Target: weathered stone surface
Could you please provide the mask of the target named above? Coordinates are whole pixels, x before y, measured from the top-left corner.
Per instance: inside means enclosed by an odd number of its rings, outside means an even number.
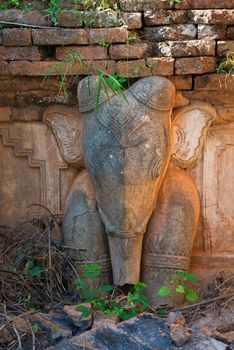
[[[156,41],[179,40],[190,40],[195,38],[196,36],[196,27],[192,24],[180,24],[176,25],[166,26],[161,26],[149,28],[144,28],[144,32],[145,38],[146,38],[151,41]]]
[[[186,23],[187,21],[187,11],[181,10],[176,11],[168,10],[159,10],[155,11],[149,10],[144,12],[144,22],[145,26],[151,26],[169,24]]]
[[[234,7],[234,0],[221,0],[223,1],[217,0],[198,0],[195,2],[192,0],[183,0],[183,1],[177,4],[176,4],[175,8],[178,9],[225,9],[223,8],[229,9],[227,8],[233,9]]]
[[[116,74],[120,76],[127,77],[143,77],[152,75],[150,68],[146,67],[146,64],[144,59],[140,59],[142,60],[123,61],[120,61],[116,63]]]
[[[31,33],[31,29],[27,28],[6,28],[2,30],[3,40],[3,45],[6,46],[30,46],[32,43]]]
[[[207,131],[210,126],[212,122],[216,117],[216,112],[213,107],[209,104],[204,102],[195,102],[184,108],[178,109],[174,112],[173,126],[172,137],[173,142],[172,155],[173,160],[176,164],[182,168],[192,167],[199,157],[200,157],[204,142]],[[181,138],[182,132],[183,134],[183,138]]]
[[[225,39],[226,33],[226,26],[224,25],[216,25],[198,24],[198,39]]]
[[[33,44],[36,45],[40,46],[51,45],[81,45],[88,44],[89,42],[88,33],[89,32],[84,29],[58,29],[53,28],[49,29],[34,29],[32,30],[32,34]]]
[[[101,217],[105,225],[108,237],[114,278],[114,283],[120,284],[133,283],[139,280],[141,255],[142,238],[146,228],[146,224],[154,207],[155,195],[160,182],[160,169],[165,167],[168,160],[167,146],[167,138],[163,141],[165,146],[159,146],[157,139],[150,135],[160,135],[169,131],[163,126],[169,124],[170,113],[174,102],[175,94],[174,87],[167,79],[159,77],[150,77],[133,84],[125,94],[127,102],[120,96],[112,97],[110,106],[100,105],[98,117],[91,103],[91,99],[88,95],[88,79],[84,79],[80,84],[78,90],[78,97],[81,102],[80,110],[85,112],[84,117],[83,142],[86,167],[95,191]],[[140,147],[126,148],[124,162],[120,163],[122,148],[126,144],[136,144],[143,134],[146,140]],[[153,148],[159,150],[154,154],[159,154],[153,162],[148,149]],[[95,100],[97,79],[93,78],[90,86],[94,89],[93,96]],[[151,113],[163,122],[156,124],[148,118]],[[105,164],[101,174],[99,176],[99,164]],[[135,205],[136,201],[145,204],[140,207]],[[144,155],[144,164],[139,160]],[[84,104],[88,96],[89,105]],[[149,106],[146,111],[143,102]],[[165,113],[159,113],[162,107]],[[132,133],[137,128],[138,134]],[[161,97],[162,91],[164,92],[162,101]],[[135,114],[138,109],[140,114]],[[129,135],[134,135],[132,140]],[[145,117],[148,122],[144,123]],[[144,117],[142,122],[142,113]],[[111,191],[112,195],[108,196]]]
[[[234,14],[233,10],[225,10],[221,9],[223,10],[190,10],[188,14],[189,20],[190,22],[198,24],[217,24],[230,25],[234,24]]]
[[[81,57],[81,59],[86,60],[102,60],[100,59],[106,60],[108,57],[107,52],[107,48],[100,46],[94,45],[96,46],[72,46],[72,52],[75,53]],[[66,61],[67,57],[68,54],[71,53],[71,47],[69,46],[67,47],[57,47],[56,50],[56,59],[62,61]]]
[[[148,44],[146,43],[137,43],[133,45],[112,45],[109,50],[110,55],[111,59],[115,60],[122,59],[140,59],[144,57],[149,54],[150,49]]]
[[[154,51],[157,56],[170,56],[175,57],[198,56],[215,56],[215,48],[216,44],[214,40],[209,40],[205,39],[207,40],[201,40],[179,41],[168,41],[154,44]]]
[[[77,328],[78,331],[85,331],[91,328],[92,326],[92,314],[86,317],[81,317],[82,312],[76,311],[76,307],[77,305],[65,305],[63,310],[71,321],[72,321]],[[79,305],[91,310],[91,304],[87,303],[85,303]]]
[[[152,75],[169,75],[167,76],[173,75],[174,69],[174,59],[172,58],[165,58],[151,57],[146,59],[146,65],[151,69]]]
[[[170,335],[174,344],[179,347],[181,347],[183,346],[190,341],[191,337],[191,331],[190,329],[179,324],[172,324],[170,327]]]
[[[33,207],[29,208],[30,205],[36,203],[44,205],[48,208],[56,215],[61,215],[63,212],[64,205],[68,192],[68,190],[75,176],[74,170],[70,168],[63,160],[53,137],[46,125],[41,123],[30,123],[17,122],[13,123],[1,123],[0,128],[0,150],[1,154],[0,161],[0,166],[2,170],[0,182],[0,224],[12,225],[30,218],[37,217],[44,214],[43,210],[38,207]]]
[[[4,107],[0,108],[0,122],[2,122],[9,121],[11,116],[11,108],[7,107]]]
[[[169,326],[169,327],[173,324],[178,324],[182,326],[186,325],[185,324],[185,319],[182,313],[178,311],[175,312],[171,311],[173,312],[169,312],[169,314],[167,316],[167,322]]]
[[[157,1],[153,0],[120,0],[120,8],[124,11],[137,11],[152,10],[165,9],[169,9],[170,7],[168,3],[168,1],[164,0]]]
[[[209,72],[214,72],[216,63],[216,61],[214,57],[195,57],[191,58],[180,58],[176,59],[175,64],[175,73],[178,74],[201,74]]]
[[[232,41],[218,41],[217,44],[217,52],[218,56],[226,56],[229,52],[231,52],[229,53],[234,52],[234,40]]]
[[[195,90],[205,90],[210,91],[215,90],[228,90],[233,91],[234,89],[234,78],[232,75],[228,76],[220,74],[204,74],[206,75],[202,75],[195,78]]]
[[[135,29],[139,29],[142,28],[142,14],[140,13],[129,13],[125,12],[124,14],[123,12],[123,19],[125,26],[126,24],[129,30]]]
[[[38,61],[41,59],[41,55],[37,47],[8,47],[0,46],[0,60],[13,61],[23,60],[34,61]]]
[[[48,334],[49,333],[51,339],[54,340],[60,340],[66,338],[68,338],[72,336],[72,327],[69,327],[62,319],[66,320],[66,317],[61,313],[56,313],[51,311],[49,314],[40,312],[35,314],[30,314],[28,317],[30,321],[31,324],[35,323],[39,326],[39,330],[40,329]]]

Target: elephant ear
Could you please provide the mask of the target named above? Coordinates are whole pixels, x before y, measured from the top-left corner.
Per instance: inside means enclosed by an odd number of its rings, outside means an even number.
[[[175,164],[182,168],[187,168],[193,166],[194,164],[199,158],[201,154],[208,128],[216,117],[216,112],[214,108],[208,103],[199,101],[195,101],[187,106],[180,108],[173,112],[172,131],[172,158]]]
[[[55,137],[60,150],[62,156],[67,163],[75,168],[79,168],[83,167],[83,155],[81,139],[82,127],[82,119],[80,114],[77,109],[61,106],[54,106],[48,108],[45,112],[43,118],[44,122],[48,125]]]

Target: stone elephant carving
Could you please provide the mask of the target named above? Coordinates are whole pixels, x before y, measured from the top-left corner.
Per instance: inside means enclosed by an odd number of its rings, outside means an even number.
[[[140,279],[146,282],[149,287],[147,292],[153,304],[158,303],[154,295],[156,287],[172,278],[176,271],[188,271],[190,256],[198,220],[200,203],[197,191],[190,176],[185,169],[193,165],[201,154],[206,132],[215,117],[215,111],[209,103],[199,102],[177,109],[172,119],[172,111],[175,101],[175,86],[165,77],[149,77],[138,80],[125,92],[126,102],[121,95],[114,95],[110,89],[108,102],[106,93],[101,92],[98,112],[96,108],[98,78],[95,76],[81,80],[78,87],[79,108],[82,118],[69,115],[66,111],[47,109],[44,119],[55,135],[63,157],[71,165],[80,170],[70,190],[66,203],[63,221],[64,239],[64,248],[75,261],[78,272],[82,271],[85,262],[99,262],[104,273],[104,282],[110,282],[113,273],[114,284],[120,285],[136,283]]]

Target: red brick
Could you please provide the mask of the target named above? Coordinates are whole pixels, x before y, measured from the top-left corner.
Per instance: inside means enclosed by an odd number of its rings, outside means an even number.
[[[71,10],[63,10],[61,13],[56,15],[57,23],[58,21],[58,26],[63,27],[69,28],[73,28],[82,27],[82,17],[78,15]]]
[[[226,33],[226,26],[222,25],[209,25],[205,24],[205,25],[202,24],[198,24],[198,39],[225,39]]]
[[[175,86],[177,90],[191,90],[192,88],[192,76],[190,75],[179,75],[177,76],[168,76],[168,79],[172,81],[172,82]]]
[[[229,25],[234,24],[234,11],[232,10],[190,10],[188,13],[189,21],[193,23],[200,24],[218,24]]]
[[[8,47],[0,46],[0,60],[23,60],[36,61],[41,59],[41,55],[37,47]]]
[[[158,43],[156,43],[154,48],[156,56],[165,56],[177,57],[200,56],[215,56],[215,48],[216,44],[214,40],[192,40],[190,41],[169,41]]]
[[[115,72],[115,61],[107,61],[104,60],[100,61],[84,61],[82,66],[78,63],[73,65],[69,71],[67,65],[63,63],[58,61],[54,61],[48,62],[49,61],[33,62],[24,61],[14,62],[9,62],[9,68],[11,75],[16,76],[34,76],[59,75],[59,71],[62,67],[63,72],[67,75],[75,75],[78,73],[81,75],[85,75],[88,73],[95,74],[97,69],[101,70],[110,74]],[[53,71],[50,67],[54,67]]]
[[[234,76],[230,75],[231,76],[219,74],[206,74],[201,76],[195,77],[195,90],[206,90],[210,91],[214,90],[216,91],[223,90],[227,90],[234,91]]]
[[[7,28],[2,30],[3,40],[3,45],[6,46],[29,46],[32,44],[31,33],[31,29],[27,28]]]
[[[178,25],[165,26],[161,26],[149,28],[144,28],[144,35],[146,40],[149,40],[155,42],[159,41],[176,40],[190,40],[195,38],[197,33],[195,25],[191,24],[187,24],[183,25],[182,24],[178,24]]]
[[[145,26],[151,26],[167,24],[180,23],[186,23],[187,21],[187,11],[181,10],[176,11],[170,10],[158,10],[156,11],[150,10],[144,12],[144,20]]]
[[[216,62],[214,57],[193,57],[191,58],[180,58],[176,59],[175,64],[175,74],[201,74],[211,72],[213,72],[215,69]]]
[[[136,13],[132,12],[134,13],[123,13],[123,16],[124,24],[127,25],[128,29],[130,30],[134,29],[138,29],[142,28],[142,14],[140,13]]]
[[[146,67],[146,65],[144,59],[140,59],[142,60],[126,61],[120,61],[116,63],[116,74],[127,78],[131,78],[135,77],[135,78],[139,77],[143,77],[152,75],[151,72],[150,68]]]
[[[51,25],[50,21],[44,17],[40,11],[22,11],[14,9],[10,9],[12,10],[1,10],[0,13],[0,21],[12,22],[19,23],[34,25],[46,26]]]
[[[11,116],[11,109],[8,107],[1,107],[0,110],[0,122],[2,122],[9,121]]]
[[[79,55],[83,60],[97,60],[104,59],[104,60],[108,58],[108,55],[107,48],[100,46],[78,46],[80,47],[74,46],[72,46],[67,47],[60,47],[56,48],[56,58],[57,60],[66,61],[68,53],[75,53]]]
[[[148,53],[149,55],[149,45],[146,43],[137,43],[133,45],[112,45],[109,50],[111,59],[117,60],[120,59],[139,59],[145,57]]]
[[[218,41],[217,44],[217,52],[218,56],[225,56],[230,52],[234,52],[234,40],[232,41]]]
[[[109,28],[95,29],[91,29],[88,31],[89,35],[89,43],[93,44],[97,43],[102,39],[110,43],[119,43],[126,42],[128,37],[128,32],[126,28],[122,27],[118,28]]]
[[[234,7],[234,0],[195,0],[184,0],[178,4],[176,4],[175,8],[178,9],[225,9],[223,8],[229,9],[227,8],[233,9]]]
[[[149,10],[168,9],[170,9],[170,6],[167,0],[159,0],[161,1],[155,0],[121,0],[119,1],[120,7],[123,11],[130,12]]]
[[[151,69],[152,75],[173,75],[174,69],[174,59],[170,58],[165,58],[153,57],[149,57],[151,58],[147,58],[146,63],[147,67],[148,67]]]
[[[84,29],[58,29],[53,28],[49,29],[32,29],[33,44],[36,45],[40,46],[57,45],[79,45],[88,44],[89,42],[88,35],[88,31]]]

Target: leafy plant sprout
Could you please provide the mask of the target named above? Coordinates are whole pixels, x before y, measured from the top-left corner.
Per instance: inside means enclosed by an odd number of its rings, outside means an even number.
[[[60,90],[58,91],[62,91],[66,97],[68,94],[68,90],[67,85],[68,81],[68,77],[70,77],[70,80],[74,78],[74,67],[77,67],[75,76],[76,82],[81,74],[83,68],[87,68],[87,72],[90,71],[90,67],[83,61],[82,57],[75,52],[71,52],[67,54],[65,61],[56,63],[51,65],[47,71],[43,81],[45,81],[49,79],[51,75],[58,73],[59,78],[60,82]],[[125,86],[127,86],[128,81],[126,78],[120,77],[114,74],[108,74],[104,72],[97,68],[95,68],[95,71],[98,76],[98,83],[96,103],[96,112],[99,108],[101,91],[103,90],[107,98],[108,103],[110,99],[108,88],[115,94],[121,94],[123,98],[127,101],[124,91]],[[91,75],[88,73],[88,77]]]
[[[170,281],[168,285],[164,286],[161,286],[156,295],[158,296],[165,297],[169,296],[173,290],[180,294],[184,295],[186,300],[192,302],[197,300],[197,295],[194,289],[193,288],[189,288],[188,283],[188,282],[192,283],[196,283],[197,281],[195,277],[195,274],[191,273],[189,273],[177,272],[176,277],[176,278]]]
[[[229,52],[226,57],[219,65],[217,69],[217,73],[220,74],[234,75],[234,52]]]
[[[81,317],[85,318],[91,315],[92,311],[95,310],[104,313],[105,317],[109,318],[113,316],[117,316],[122,320],[127,320],[150,308],[148,299],[144,294],[145,288],[148,286],[142,282],[138,282],[134,284],[132,291],[129,291],[127,295],[114,298],[113,297],[115,291],[115,287],[111,285],[104,285],[97,288],[95,287],[90,288],[88,283],[90,280],[94,281],[101,276],[101,269],[99,264],[84,264],[84,274],[85,279],[81,279],[75,280],[75,287],[82,302],[91,303],[91,308],[82,304],[75,307],[75,310],[81,312]],[[177,272],[175,279],[169,282],[169,286],[161,286],[156,295],[163,297],[169,296],[173,290],[180,294],[184,294],[186,299],[191,302],[196,301],[197,299],[197,295],[193,288],[189,288],[187,285],[188,282],[193,283],[197,282],[195,274],[189,273]],[[158,316],[163,316],[167,315],[169,311],[164,309],[161,309],[157,311]],[[110,297],[110,292],[112,293]]]

